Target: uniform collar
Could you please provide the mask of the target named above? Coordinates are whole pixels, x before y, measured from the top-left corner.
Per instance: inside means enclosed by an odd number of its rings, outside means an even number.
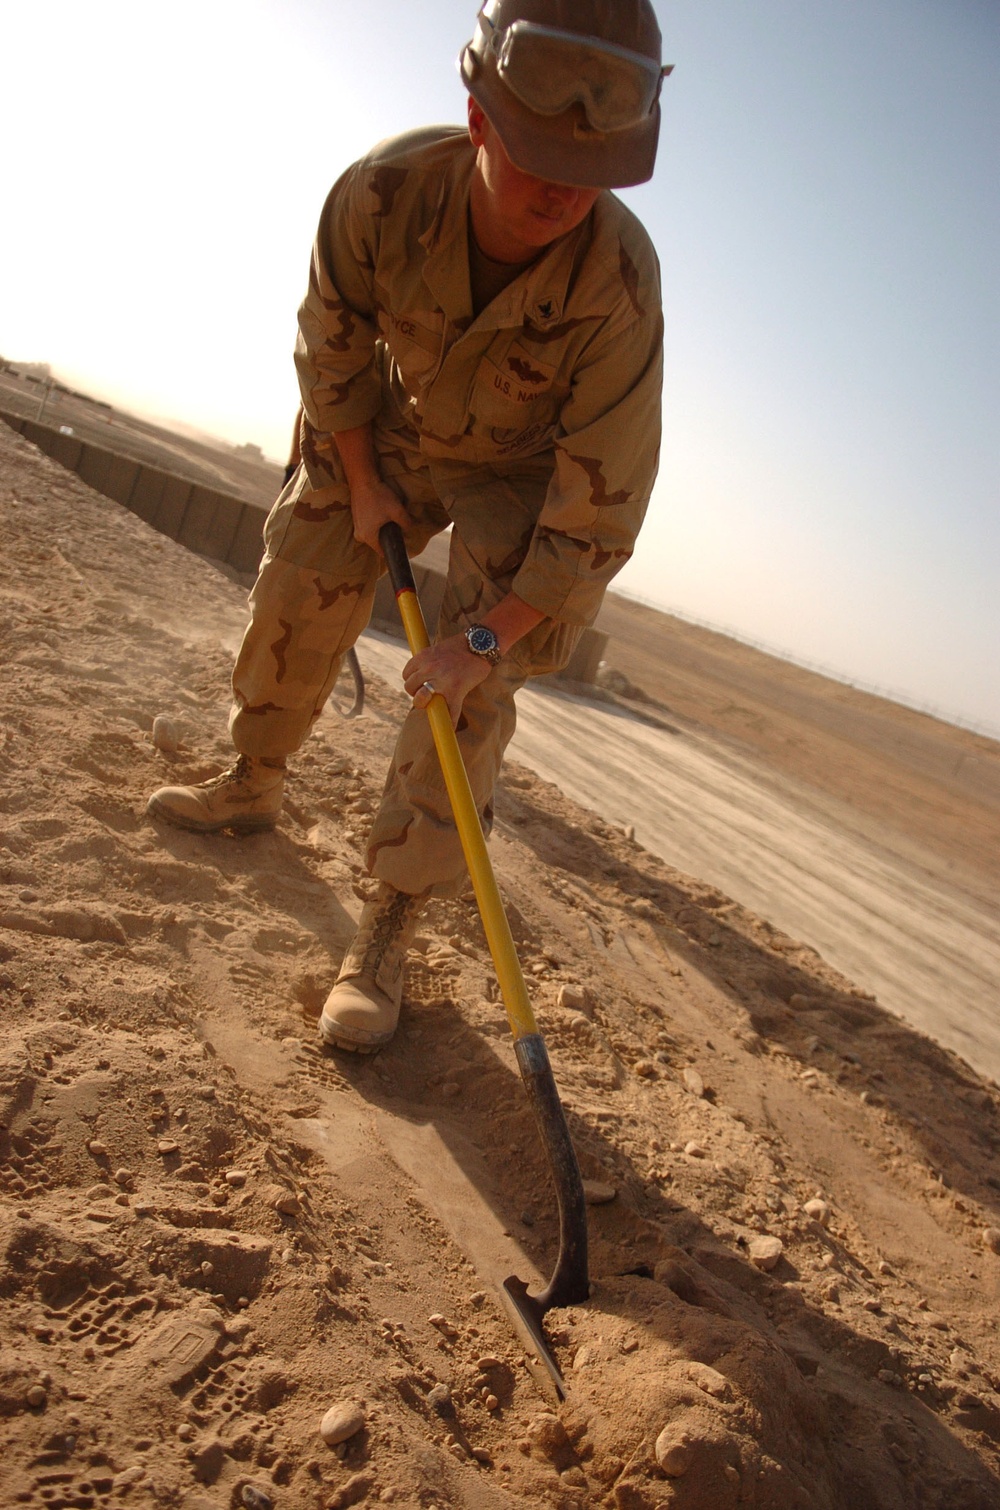
[[[546,249],[542,256],[512,282],[480,316],[476,323],[477,327],[496,328],[530,326],[545,332],[562,320],[570,281],[581,239],[587,234],[584,225]]]
[[[424,282],[449,320],[456,323],[469,323],[471,319],[471,295],[469,286],[467,232],[467,209],[475,155],[470,143],[466,140],[448,172],[442,175],[437,204],[429,226],[419,239],[427,254],[423,270]]]

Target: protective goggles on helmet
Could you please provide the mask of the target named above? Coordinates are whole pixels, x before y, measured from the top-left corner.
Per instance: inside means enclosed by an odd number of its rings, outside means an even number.
[[[495,57],[498,74],[507,88],[528,108],[541,115],[558,116],[578,101],[583,107],[591,126],[600,132],[611,132],[637,125],[650,114],[659,95],[663,78],[671,71],[672,65],[662,67],[653,59],[598,38],[569,32],[518,18],[504,29],[495,22],[496,0],[491,0],[480,12],[481,29]]]

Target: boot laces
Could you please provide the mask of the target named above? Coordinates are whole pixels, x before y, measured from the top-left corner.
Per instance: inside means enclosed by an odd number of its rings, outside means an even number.
[[[374,922],[371,938],[366,946],[361,963],[361,970],[376,975],[381,967],[386,955],[397,941],[407,922],[407,914],[415,899],[406,893],[399,892],[379,914]]]
[[[239,783],[249,776],[251,765],[251,757],[241,753],[233,765],[207,781],[202,785],[207,788],[217,788],[229,784]]]

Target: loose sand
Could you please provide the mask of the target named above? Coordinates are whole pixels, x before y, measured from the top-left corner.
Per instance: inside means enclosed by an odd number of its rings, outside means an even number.
[[[0,698],[0,1098],[0,1498],[4,1505],[229,1507],[502,1506],[994,1510],[1000,1500],[1000,1258],[984,1234],[1000,1227],[997,1086],[904,1022],[801,942],[708,877],[685,874],[515,760],[506,767],[491,850],[586,1176],[614,1187],[615,1200],[591,1207],[593,1300],[549,1318],[571,1399],[557,1410],[540,1394],[493,1293],[497,1277],[548,1272],[557,1240],[543,1157],[523,1098],[476,911],[468,901],[432,905],[417,947],[398,1041],[367,1062],[318,1051],[314,1022],[366,890],[359,855],[404,700],[396,686],[371,673],[366,717],[348,723],[332,707],[296,763],[285,817],[272,836],[205,839],[149,824],[144,799],[161,781],[199,779],[226,761],[227,672],[245,614],[243,590],[80,483],[0,426],[3,676]],[[990,898],[975,812],[990,812],[990,795],[949,789],[913,755],[910,799],[878,778],[893,746],[877,751],[864,705],[829,697],[824,727],[794,675],[743,693],[764,730],[727,728],[720,669],[677,666],[675,691],[654,684],[623,631],[614,653],[653,702],[606,705],[617,726],[676,721],[676,741],[716,738],[715,759],[753,763],[801,821],[819,803],[832,833],[892,843],[900,870],[949,847],[962,893],[980,913]],[[331,1448],[317,1428],[336,1402],[350,1402],[359,1429]],[[179,723],[177,755],[156,751],[148,734],[157,713]],[[964,924],[942,891],[941,939],[954,945]],[[752,1262],[763,1236],[782,1244],[773,1269]],[[556,739],[570,705],[547,692]],[[896,740],[921,743],[901,709]],[[782,742],[792,720],[812,754]],[[694,637],[692,656],[725,653]]]

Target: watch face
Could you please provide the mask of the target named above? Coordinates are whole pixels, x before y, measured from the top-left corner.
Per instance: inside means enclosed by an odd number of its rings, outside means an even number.
[[[467,632],[467,639],[470,647],[477,655],[488,655],[498,648],[498,641],[494,632],[485,626],[474,626]]]

